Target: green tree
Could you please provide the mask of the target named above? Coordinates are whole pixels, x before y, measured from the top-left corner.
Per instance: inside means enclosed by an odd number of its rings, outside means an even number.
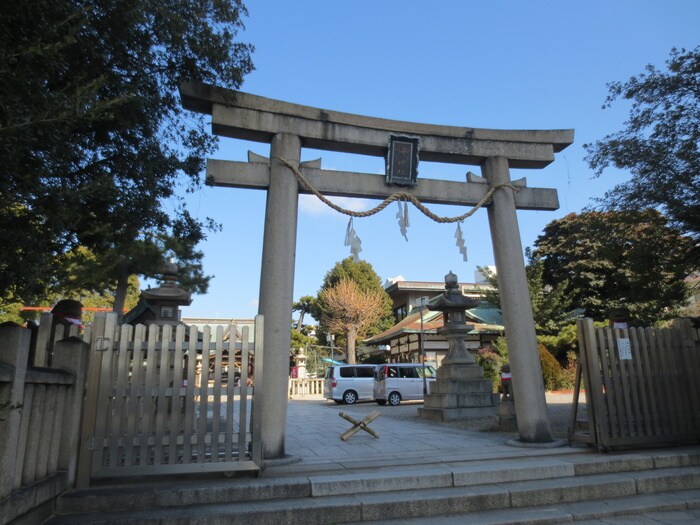
[[[569,359],[568,354],[571,352],[577,353],[578,349],[577,328],[575,322],[571,322],[563,326],[554,334],[538,334],[537,337],[538,342],[544,345],[563,365],[567,365]]]
[[[632,177],[606,193],[601,202],[609,208],[633,210],[652,207],[665,213],[674,225],[695,238],[696,242],[700,239],[700,45],[692,50],[672,49],[664,71],[648,64],[645,72],[626,81],[609,83],[609,94],[603,107],[607,108],[620,99],[631,101],[630,115],[623,130],[606,136],[601,140],[584,146],[588,152],[587,160],[596,174],[600,175],[610,166],[630,171]],[[700,242],[695,247],[694,258],[697,265],[700,260]]]
[[[542,260],[533,256],[531,251],[528,247],[525,252],[528,259],[526,270],[529,291],[533,308],[533,313],[536,325],[537,333],[542,335],[558,333],[566,326],[571,324],[572,320],[576,313],[567,296],[567,280],[554,283],[546,282],[544,272],[544,264]]]
[[[197,189],[205,159],[217,145],[201,116],[183,112],[176,92],[182,79],[195,79],[237,89],[244,75],[252,69],[251,46],[234,42],[246,9],[240,0],[213,0],[209,2],[130,0],[122,3],[103,0],[38,0],[6,4],[0,23],[0,156],[4,172],[0,182],[0,226],[6,246],[0,255],[0,296],[31,302],[55,289],[63,276],[61,256],[83,245],[95,254],[100,272],[90,272],[102,281],[92,289],[104,290],[114,285],[125,286],[124,272],[152,276],[166,255],[185,257],[186,278],[196,291],[206,287],[206,278],[201,272],[201,255],[193,248],[212,224],[189,217],[175,188]],[[141,255],[151,255],[147,262]]]
[[[11,296],[9,296],[0,301],[0,323],[9,322],[16,323],[22,325],[28,320],[39,316],[37,315],[33,315],[22,311],[22,309],[25,305]]]
[[[299,318],[297,324],[297,331],[302,332],[304,319],[306,314],[311,314],[314,310],[316,299],[315,297],[309,295],[300,297],[299,301],[293,303],[293,311],[299,311]]]
[[[90,323],[95,313],[86,311],[87,308],[106,308],[117,310],[114,305],[117,299],[116,284],[111,284],[107,289],[99,289],[99,283],[104,282],[90,274],[90,268],[101,269],[96,262],[96,256],[85,247],[80,246],[70,252],[62,254],[59,258],[60,277],[56,275],[57,281],[53,288],[44,292],[42,298],[29,306],[34,306],[50,308],[61,299],[71,299],[80,301],[83,306],[83,323]],[[0,322],[10,321],[21,324],[29,320],[38,320],[41,312],[36,310],[22,311],[25,304],[21,301],[0,297]],[[128,276],[124,297],[118,312],[135,307],[140,293],[138,276],[132,274]]]
[[[611,310],[628,309],[634,322],[645,325],[670,316],[685,303],[686,291],[684,280],[692,268],[688,255],[693,246],[692,241],[677,230],[668,226],[666,218],[653,209],[637,212],[591,212],[572,214],[548,224],[535,242],[533,258],[543,265],[542,283],[547,286],[565,285],[564,295],[569,302],[567,310],[583,309],[587,315],[599,320],[605,319]]]
[[[296,361],[296,357],[301,349],[307,356],[306,364],[307,372],[310,374],[318,374],[319,361],[318,352],[316,348],[317,343],[317,339],[292,328],[291,333],[290,356],[290,366],[293,361]]]
[[[121,313],[125,305],[129,281],[132,275],[139,274],[150,276],[159,276],[169,259],[176,260],[178,265],[178,282],[181,287],[193,293],[206,293],[210,277],[204,274],[201,260],[203,255],[195,246],[206,237],[203,229],[191,218],[186,210],[182,210],[180,215],[171,221],[172,232],[155,235],[139,235],[135,232],[133,240],[129,242],[115,242],[106,238],[101,247],[90,259],[83,259],[81,264],[74,265],[73,275],[79,275],[78,279],[83,287],[99,290],[107,282],[114,292],[114,311]]]
[[[527,247],[525,251],[527,261],[526,268],[526,275],[537,334],[555,334],[564,326],[570,323],[572,314],[570,310],[570,306],[566,299],[566,282],[560,282],[553,285],[544,282],[543,274],[544,268],[542,261],[533,257],[531,249]],[[485,297],[486,301],[492,304],[500,306],[500,297],[497,276],[487,268],[481,266],[479,270],[485,277],[492,288],[486,292]]]
[[[48,302],[52,304],[61,299],[72,299],[80,301],[84,307],[104,308],[109,307],[121,311],[125,308],[129,309],[134,307],[138,301],[138,297],[140,293],[138,276],[132,274],[127,276],[127,282],[125,288],[126,293],[121,303],[115,308],[115,303],[118,299],[116,292],[116,283],[112,283],[107,289],[98,288],[106,280],[99,276],[95,277],[91,272],[98,272],[102,271],[98,256],[85,247],[79,246],[72,251],[62,255],[62,277],[57,287],[48,297]]]
[[[387,329],[394,325],[395,321],[392,308],[393,304],[391,299],[384,289],[380,278],[370,263],[361,260],[355,261],[351,256],[339,262],[325,275],[323,283],[319,291],[315,305],[311,313],[319,322],[319,339],[325,342],[325,334],[330,331],[328,327],[323,321],[323,317],[328,308],[322,296],[324,290],[335,287],[342,279],[349,279],[355,282],[361,291],[368,292],[376,292],[381,298],[381,313],[366,329],[365,336],[370,337]],[[339,345],[344,344],[344,340],[340,339],[335,342]]]

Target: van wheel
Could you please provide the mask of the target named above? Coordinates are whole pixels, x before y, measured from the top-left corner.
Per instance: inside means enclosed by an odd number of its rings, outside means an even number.
[[[397,406],[400,404],[401,400],[401,396],[399,392],[391,392],[388,397],[388,403],[392,406]]]
[[[351,390],[347,390],[343,395],[343,402],[346,404],[354,404],[357,400],[357,393]]]
[[[377,399],[376,402],[379,405],[385,405],[387,401],[384,399]]]

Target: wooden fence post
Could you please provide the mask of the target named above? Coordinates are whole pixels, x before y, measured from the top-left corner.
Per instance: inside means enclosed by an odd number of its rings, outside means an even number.
[[[20,426],[25,387],[25,381],[29,355],[31,332],[27,329],[17,326],[0,327],[0,363],[10,370],[10,381],[9,388],[5,386],[0,387],[0,499],[2,499],[11,493],[14,487],[16,469],[22,467],[22,458],[18,458],[17,445],[24,437],[20,435]]]
[[[90,346],[87,373],[87,388],[82,416],[78,456],[78,464],[76,474],[76,487],[83,488],[89,486],[93,468],[92,459],[93,441],[97,412],[97,402],[102,372],[101,367],[103,353],[111,353],[114,342],[111,338],[114,333],[107,333],[107,314],[97,313],[95,317],[90,337]]]
[[[31,365],[39,367],[45,367],[49,366],[50,351],[50,347],[52,336],[51,329],[53,325],[53,315],[49,312],[42,312],[40,317],[38,329],[36,336],[36,345],[33,349],[33,359]]]
[[[77,337],[71,337],[55,344],[54,349],[54,366],[69,372],[74,375],[74,383],[66,394],[64,410],[63,428],[59,447],[58,468],[67,471],[69,487],[75,482],[79,446],[82,412],[87,371],[88,357],[90,345]]]

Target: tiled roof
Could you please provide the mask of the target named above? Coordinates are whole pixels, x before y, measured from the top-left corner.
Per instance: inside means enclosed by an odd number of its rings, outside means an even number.
[[[434,334],[443,326],[443,312],[417,309],[391,328],[364,341],[365,344],[372,345],[385,343],[403,335],[421,332],[421,310],[423,313],[423,333]],[[475,326],[469,334],[502,333],[504,329],[501,323],[488,322],[496,319],[501,320],[500,310],[490,308],[478,307],[466,311],[468,324]]]

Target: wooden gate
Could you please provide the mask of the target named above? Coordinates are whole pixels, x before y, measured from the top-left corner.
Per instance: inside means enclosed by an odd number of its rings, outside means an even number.
[[[692,442],[700,441],[700,343],[688,323],[678,323],[672,328],[661,329],[647,328],[615,329],[594,327],[592,319],[581,319],[577,324],[580,355],[575,388],[572,424],[569,430],[569,440],[593,444],[603,451],[610,447]],[[578,396],[582,375],[585,384],[588,420],[587,431],[578,430],[575,425],[578,407]]]
[[[216,329],[179,326],[116,326],[116,313],[97,316],[89,341],[91,346],[77,483],[82,488],[95,479],[152,474],[161,475],[261,469],[262,459],[260,417],[256,413],[261,393],[253,384],[259,384],[262,372],[262,316],[256,317],[254,350],[249,343],[248,326],[239,335],[234,324],[225,332],[221,326]]]

